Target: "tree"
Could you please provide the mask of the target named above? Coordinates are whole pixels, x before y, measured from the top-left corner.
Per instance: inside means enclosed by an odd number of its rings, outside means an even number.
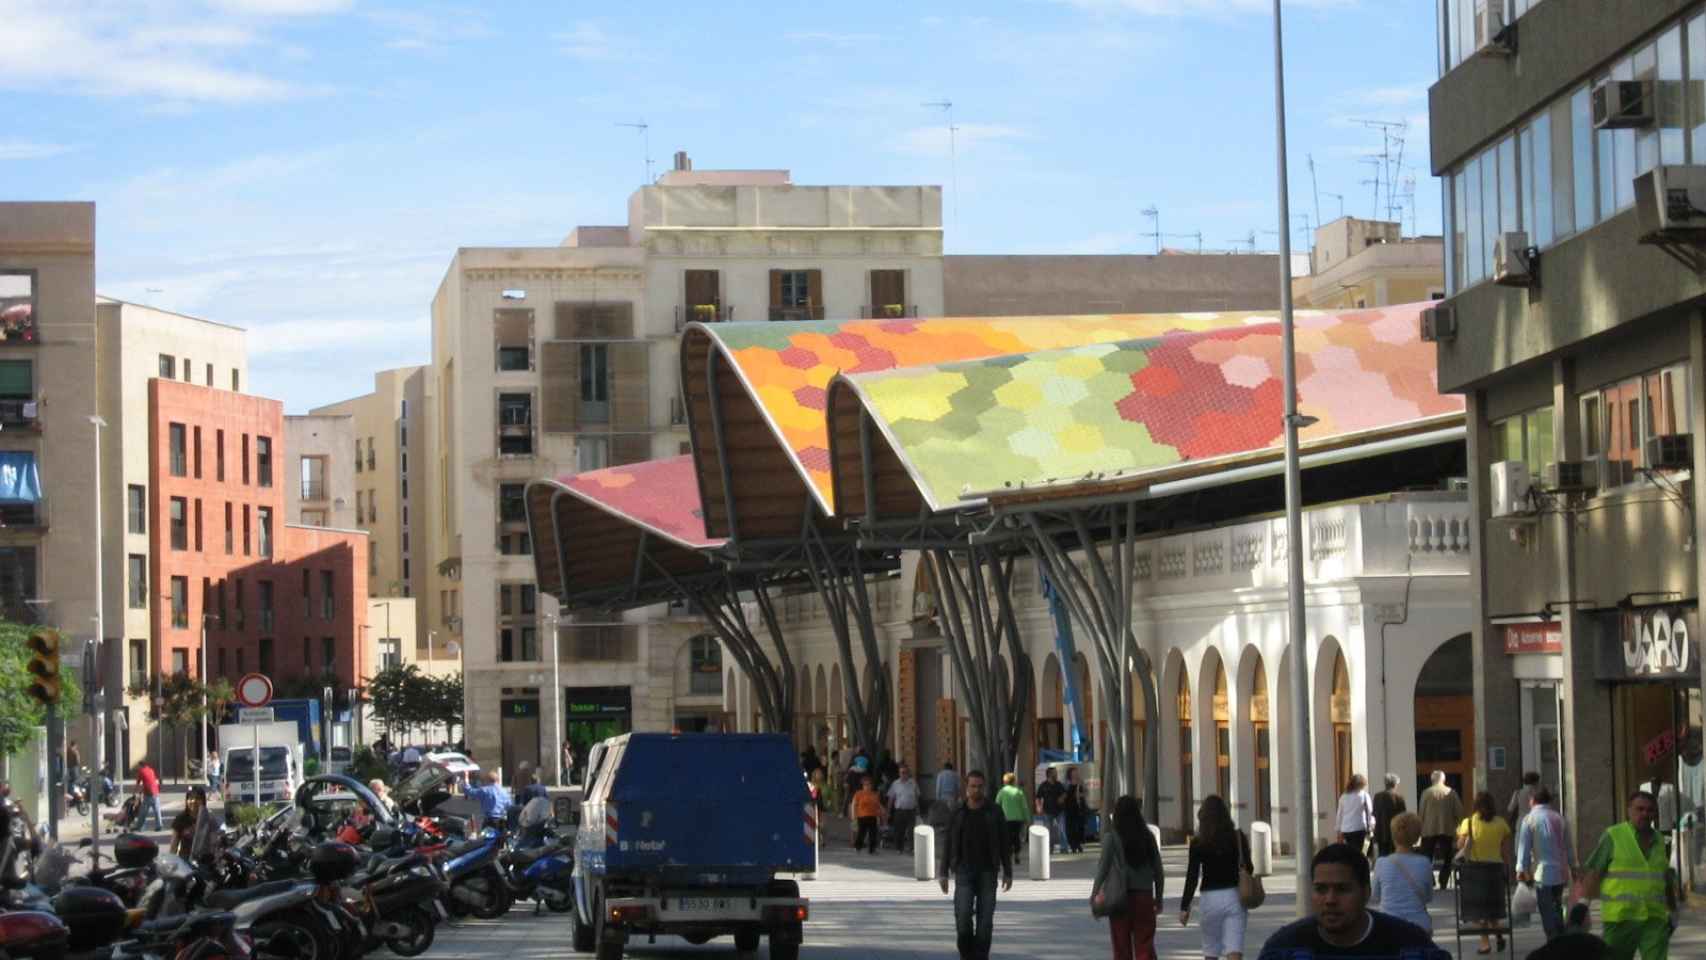
[[[156,678],[157,683],[154,689],[143,683],[134,684],[129,691],[134,696],[147,698],[149,706],[147,714],[149,719],[172,730],[175,740],[179,739],[187,726],[201,721],[209,714],[204,699],[205,686],[184,672],[177,672],[163,679]],[[174,770],[174,776],[181,776],[181,770]]]
[[[30,658],[27,643],[31,626],[0,620],[0,755],[14,755],[26,746],[31,736],[31,730],[45,722],[45,709],[25,692],[30,682],[27,667]],[[60,717],[69,717],[81,709],[82,693],[75,670],[69,668],[62,657],[60,677],[61,696]]]
[[[371,714],[387,731],[408,730],[422,726],[444,726],[448,730],[462,724],[464,685],[461,675],[436,677],[424,675],[414,663],[386,668],[368,679],[365,685],[364,698]]]

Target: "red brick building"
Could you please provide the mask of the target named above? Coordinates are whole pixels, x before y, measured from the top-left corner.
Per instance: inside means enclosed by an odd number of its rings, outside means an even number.
[[[266,673],[278,684],[336,674],[339,689],[354,687],[372,671],[361,642],[366,616],[368,542],[365,532],[285,525],[285,464],[283,410],[279,401],[169,380],[150,381],[149,573],[153,589],[151,672],[234,679],[251,670]],[[204,627],[208,664],[200,663]]]

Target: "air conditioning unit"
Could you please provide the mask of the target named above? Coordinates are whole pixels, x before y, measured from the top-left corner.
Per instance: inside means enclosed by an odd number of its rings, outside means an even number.
[[[1531,481],[1526,463],[1519,461],[1501,461],[1490,464],[1490,477],[1491,517],[1510,517],[1532,512],[1529,495],[1531,486]]]
[[[1555,493],[1572,493],[1593,492],[1599,489],[1603,474],[1602,457],[1580,461],[1561,461],[1544,466],[1542,487],[1545,491]]]
[[[1706,165],[1668,165],[1658,167],[1635,178],[1638,231],[1642,240],[1706,239]]]
[[[1476,13],[1474,23],[1475,34],[1474,43],[1477,54],[1493,56],[1507,56],[1515,53],[1514,28],[1506,23],[1505,0],[1482,0],[1483,5]]]
[[[1449,342],[1455,338],[1457,331],[1455,310],[1451,305],[1444,304],[1424,309],[1421,314],[1420,329],[1421,340],[1425,342]]]
[[[1534,261],[1538,252],[1529,246],[1526,231],[1503,232],[1495,243],[1493,273],[1494,282],[1501,285],[1525,287],[1535,284]]]
[[[1649,437],[1646,443],[1646,463],[1648,468],[1654,470],[1669,470],[1690,469],[1693,465],[1691,434],[1668,434]]]
[[[1651,126],[1654,121],[1654,86],[1651,80],[1606,80],[1594,86],[1591,93],[1592,122],[1595,129],[1641,128]]]

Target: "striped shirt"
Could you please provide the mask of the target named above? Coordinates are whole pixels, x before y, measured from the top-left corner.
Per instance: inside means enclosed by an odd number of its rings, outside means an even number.
[[[1561,815],[1547,805],[1535,804],[1521,823],[1518,836],[1516,858],[1518,871],[1532,872],[1539,886],[1558,886],[1567,883],[1569,869],[1575,860],[1569,836]]]

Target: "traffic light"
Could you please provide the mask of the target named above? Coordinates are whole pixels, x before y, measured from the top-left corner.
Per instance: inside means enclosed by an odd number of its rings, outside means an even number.
[[[30,696],[44,706],[57,704],[61,698],[60,679],[60,638],[56,631],[45,629],[38,629],[31,632],[27,642],[32,656],[27,668],[30,675],[30,683],[27,691]]]

